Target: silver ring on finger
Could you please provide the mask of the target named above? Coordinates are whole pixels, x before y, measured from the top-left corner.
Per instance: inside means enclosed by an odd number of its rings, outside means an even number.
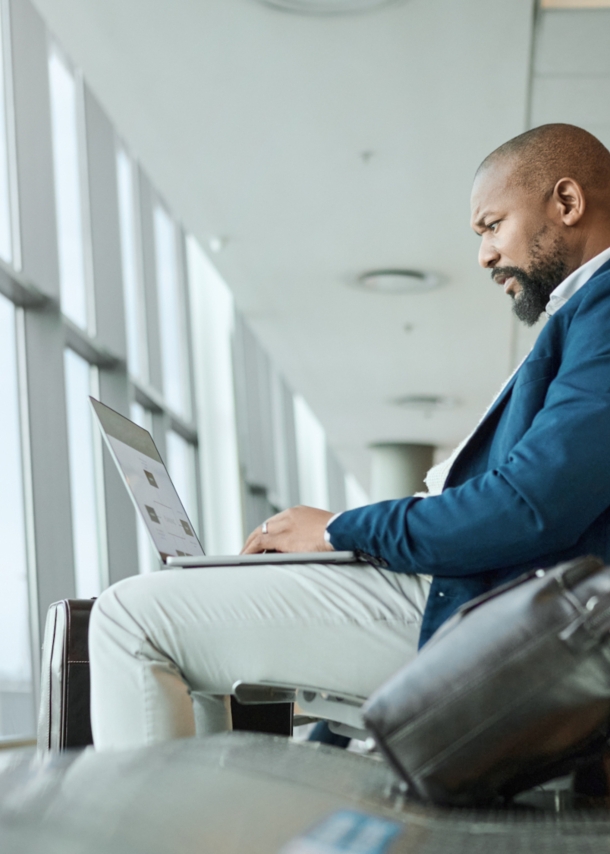
[[[264,521],[262,524],[261,528],[262,534],[268,534],[268,525],[267,521]]]

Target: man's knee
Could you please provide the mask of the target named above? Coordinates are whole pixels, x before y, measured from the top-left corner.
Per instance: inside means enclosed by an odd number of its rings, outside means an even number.
[[[100,637],[122,631],[141,636],[144,630],[139,619],[139,611],[142,607],[145,597],[142,583],[149,576],[134,576],[116,583],[102,592],[94,604],[90,620],[89,639],[90,646],[94,646]]]

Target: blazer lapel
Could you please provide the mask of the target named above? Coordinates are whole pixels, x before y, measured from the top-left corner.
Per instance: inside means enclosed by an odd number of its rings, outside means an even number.
[[[512,390],[521,367],[529,356],[529,353],[520,363],[506,382],[490,405],[473,432],[473,436],[484,423],[501,406],[505,403]]]
[[[529,356],[529,353],[517,367],[498,393],[470,435],[466,438],[458,449],[447,473],[443,489],[451,485],[451,479],[459,467],[459,463],[477,440],[481,438],[492,423],[496,421],[496,416],[500,414],[509,398],[521,367]]]

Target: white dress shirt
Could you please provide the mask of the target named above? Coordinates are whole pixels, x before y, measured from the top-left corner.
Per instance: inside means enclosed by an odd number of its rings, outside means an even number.
[[[551,316],[557,312],[594,274],[600,268],[610,259],[610,247],[597,255],[584,264],[568,276],[551,294],[545,309],[547,315]]]

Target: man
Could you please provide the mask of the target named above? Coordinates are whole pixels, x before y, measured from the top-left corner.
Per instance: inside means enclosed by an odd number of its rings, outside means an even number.
[[[129,579],[104,592],[94,607],[91,630],[92,710],[94,736],[98,748],[130,746],[225,728],[228,724],[222,697],[237,679],[312,684],[365,697],[415,653],[418,634],[420,646],[463,602],[534,567],[551,565],[586,552],[610,559],[610,153],[589,133],[568,125],[547,125],[516,137],[492,153],[477,170],[472,195],[472,226],[481,238],[479,261],[513,299],[516,316],[531,325],[546,308],[550,318],[529,356],[500,393],[472,435],[459,447],[435,495],[383,502],[337,515],[301,506],[274,516],[248,538],[245,552],[357,549],[386,566],[295,566],[176,571]]]

